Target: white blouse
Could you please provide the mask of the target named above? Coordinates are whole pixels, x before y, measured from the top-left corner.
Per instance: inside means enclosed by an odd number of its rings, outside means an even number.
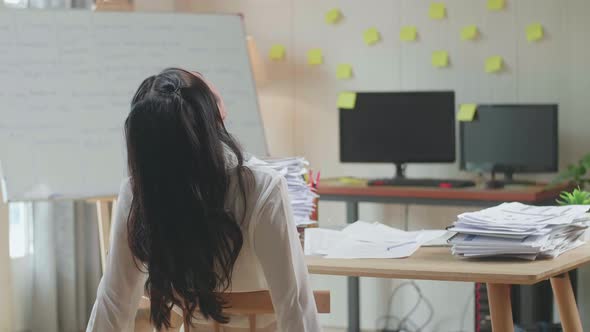
[[[230,188],[226,205],[242,223],[243,246],[234,266],[232,283],[230,292],[243,292],[269,289],[275,310],[279,331],[290,332],[321,331],[315,303],[301,246],[293,219],[285,178],[271,170],[252,165],[244,164],[252,171],[254,180],[247,194],[245,206],[238,187],[234,168],[228,170],[231,175]],[[147,274],[137,269],[127,242],[127,228],[126,224],[132,198],[129,179],[121,185],[110,236],[111,243],[105,272],[98,287],[97,296],[87,328],[87,332],[96,331],[100,332],[133,331],[136,311],[143,292]]]

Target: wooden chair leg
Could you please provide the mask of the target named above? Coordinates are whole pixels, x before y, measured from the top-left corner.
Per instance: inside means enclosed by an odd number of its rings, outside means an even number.
[[[219,323],[215,321],[213,322],[214,332],[221,332],[221,328]]]
[[[562,325],[564,332],[582,332],[583,330],[579,314],[568,273],[550,278],[551,284],[555,298],[558,307]]]
[[[495,332],[514,332],[510,294],[510,285],[502,284],[492,284],[488,283],[487,286],[488,297],[492,323],[492,330]]]
[[[249,324],[249,328],[250,332],[256,332],[256,315],[250,315],[248,316]]]

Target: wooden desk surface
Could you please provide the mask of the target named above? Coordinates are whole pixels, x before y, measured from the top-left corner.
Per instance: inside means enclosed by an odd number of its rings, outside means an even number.
[[[401,259],[327,259],[319,257],[306,257],[309,273],[316,274],[386,278],[474,282],[509,284],[522,284],[529,285],[569,271],[575,268],[590,262],[590,244],[586,244],[554,259],[531,261],[500,259],[482,259],[476,260],[459,258],[451,255],[449,247],[429,247],[421,248],[409,258]]]
[[[410,198],[417,199],[482,201],[493,202],[517,201],[525,203],[535,203],[550,202],[556,198],[562,190],[569,190],[574,187],[569,184],[562,184],[549,187],[545,185],[523,186],[510,186],[500,189],[487,189],[479,187],[457,188],[443,189],[445,188],[413,187],[379,186],[369,186],[365,184],[344,184],[334,180],[329,179],[320,183],[318,187],[318,193],[322,196],[336,196],[344,198],[348,196],[378,197],[401,198]]]

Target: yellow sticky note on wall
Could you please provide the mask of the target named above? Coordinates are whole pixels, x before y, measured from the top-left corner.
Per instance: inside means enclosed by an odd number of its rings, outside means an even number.
[[[365,30],[363,34],[363,38],[366,44],[368,45],[372,45],[376,43],[380,40],[380,35],[379,31],[375,28],[370,28],[366,30]]]
[[[491,10],[496,11],[504,9],[505,5],[505,0],[488,0],[487,2],[487,6],[488,10]]]
[[[460,121],[466,122],[470,122],[474,120],[476,114],[477,106],[476,104],[461,104],[460,107],[459,111],[457,114],[457,120]]]
[[[446,16],[446,8],[444,3],[436,2],[430,4],[429,13],[429,17],[432,19],[444,19]]]
[[[322,50],[318,48],[314,49],[310,49],[307,53],[307,56],[308,64],[313,65],[318,65],[323,63],[323,59]]]
[[[401,28],[400,33],[400,40],[405,41],[415,41],[417,38],[417,28],[414,26],[405,26]]]
[[[501,71],[503,67],[503,58],[500,56],[494,56],[487,58],[485,64],[485,72],[488,73],[493,73]]]
[[[432,54],[431,60],[433,67],[441,68],[446,67],[448,66],[449,62],[448,54],[446,51],[442,51],[438,50],[440,51],[434,51]]]
[[[342,17],[342,14],[340,10],[341,9],[336,8],[329,10],[325,15],[325,22],[328,24],[335,24],[339,22]]]
[[[461,40],[465,41],[468,40],[472,40],[476,39],[479,33],[478,29],[476,25],[470,25],[462,28],[461,33]]]
[[[285,57],[285,52],[286,54],[285,47],[285,46],[280,44],[276,44],[271,47],[269,54],[269,58],[272,60],[283,60]]]
[[[354,92],[341,92],[339,95],[337,103],[337,107],[343,109],[353,109],[355,108],[356,100],[356,93]]]
[[[540,40],[543,38],[544,34],[543,26],[541,24],[537,23],[533,23],[533,24],[528,25],[526,29],[526,36],[528,41],[531,42]]]
[[[336,75],[338,79],[350,79],[352,76],[352,66],[349,64],[339,64],[337,67]]]

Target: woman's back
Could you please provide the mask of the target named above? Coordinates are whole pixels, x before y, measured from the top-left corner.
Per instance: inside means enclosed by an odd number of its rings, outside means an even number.
[[[315,304],[309,284],[306,266],[292,214],[285,180],[273,171],[256,167],[245,162],[241,151],[223,124],[223,109],[221,100],[198,75],[178,69],[169,69],[144,81],[133,99],[132,109],[125,123],[130,179],[122,184],[112,227],[111,243],[106,270],[99,286],[97,298],[87,331],[126,331],[131,329],[139,299],[146,291],[151,299],[150,318],[157,329],[169,326],[171,309],[174,305],[182,309],[186,324],[192,324],[194,317],[199,316],[226,324],[229,318],[223,311],[224,304],[219,292],[238,292],[269,289],[281,331],[320,331]]]

